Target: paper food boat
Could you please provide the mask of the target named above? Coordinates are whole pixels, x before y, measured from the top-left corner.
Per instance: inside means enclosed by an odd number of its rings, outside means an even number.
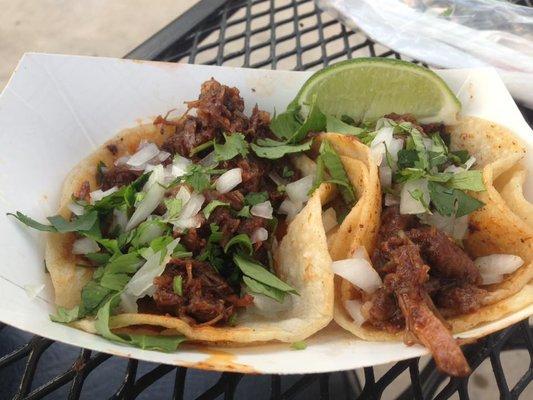
[[[4,213],[19,210],[40,220],[56,212],[63,179],[73,166],[121,129],[152,121],[155,116],[174,108],[180,113],[186,110],[182,101],[196,99],[202,82],[212,77],[225,84],[239,88],[250,113],[254,104],[267,111],[283,110],[312,72],[292,72],[135,61],[118,59],[36,54],[26,54],[0,97],[0,218],[4,218],[0,224],[0,321],[44,337],[93,350],[150,361],[198,368],[259,373],[314,373],[350,369],[396,361],[426,354],[427,350],[420,346],[407,347],[402,343],[363,342],[333,324],[307,341],[306,351],[293,351],[288,344],[264,344],[241,348],[184,346],[173,354],[144,350],[113,343],[97,336],[51,322],[48,315],[55,310],[52,284],[43,266],[44,237],[7,217]],[[524,162],[529,171],[533,171],[533,134],[496,72],[490,69],[437,71],[462,101],[464,114],[482,117],[508,127],[528,145],[528,155]],[[533,315],[532,305],[503,319],[460,335],[465,338],[479,336],[479,332],[492,332]],[[42,285],[46,288],[33,300],[24,288]],[[533,178],[531,174],[525,189],[526,197],[533,198]]]

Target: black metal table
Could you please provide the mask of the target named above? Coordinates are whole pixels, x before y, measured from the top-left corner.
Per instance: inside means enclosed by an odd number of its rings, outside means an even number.
[[[121,370],[112,375],[116,378],[109,382],[111,399],[141,398],[149,388],[164,379],[170,388],[167,396],[177,399],[187,398],[212,399],[250,398],[241,388],[249,388],[261,383],[266,389],[258,398],[281,399],[354,399],[379,399],[402,379],[409,384],[397,399],[427,399],[470,398],[470,379],[449,378],[437,372],[433,360],[425,363],[417,358],[396,363],[380,377],[376,377],[374,368],[330,374],[314,374],[299,376],[253,376],[231,373],[215,374],[166,365],[157,365],[124,359],[83,349],[61,373],[35,381],[41,359],[58,346],[61,353],[66,346],[35,336],[23,344],[0,356],[0,379],[5,371],[17,367],[19,382],[10,382],[11,386],[17,386],[15,399],[67,398],[76,399],[82,397],[96,371],[114,360],[122,363]],[[399,54],[372,41],[360,32],[349,29],[318,9],[311,0],[203,0],[127,55],[127,58],[237,66],[302,70],[317,68],[348,58],[371,56],[404,58]],[[533,379],[533,330],[526,320],[463,348],[474,372],[483,362],[490,362],[500,399],[518,399]],[[530,360],[529,367],[513,386],[509,384],[502,363],[502,353],[508,350],[522,351]],[[533,123],[533,111],[522,109],[529,123]],[[7,390],[0,385],[0,399],[7,398]],[[0,325],[0,334],[13,328]],[[513,2],[531,6],[531,0]],[[196,391],[187,390],[194,383]]]

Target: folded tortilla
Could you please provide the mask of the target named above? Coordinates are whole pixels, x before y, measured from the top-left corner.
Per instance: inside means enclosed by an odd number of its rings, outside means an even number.
[[[315,192],[301,211],[289,224],[287,233],[273,253],[277,275],[297,290],[300,296],[292,296],[292,305],[288,310],[268,318],[246,310],[239,313],[238,326],[193,326],[176,317],[141,313],[116,315],[110,318],[110,328],[124,332],[138,331],[148,326],[158,327],[162,334],[172,335],[178,333],[186,335],[189,339],[203,342],[240,343],[260,342],[276,340],[286,342],[292,342],[304,339],[326,326],[333,318],[334,287],[331,266],[332,260],[328,250],[327,239],[322,220],[322,207],[336,195],[336,188],[330,184],[322,184]],[[97,187],[95,179],[97,166],[100,160],[110,166],[118,157],[135,152],[141,140],[147,140],[160,146],[173,131],[167,127],[162,131],[153,125],[143,125],[123,132],[105,144],[74,168],[64,183],[59,213],[67,219],[71,214],[67,207],[72,195],[84,181],[88,181],[93,189]],[[74,234],[52,234],[47,237],[46,260],[55,291],[57,305],[69,308],[79,304],[82,288],[91,279],[94,269],[76,266],[76,256],[71,253]],[[324,134],[320,139],[328,139],[339,153],[350,178],[356,187],[366,186],[360,180],[361,163],[368,163],[368,155],[363,156],[362,145],[352,138],[334,134]],[[359,230],[347,223],[359,213],[359,202],[338,232],[351,232],[355,239]],[[96,332],[93,319],[87,318],[71,325],[90,332]],[[304,170],[314,167],[303,159],[295,162],[297,168]],[[115,151],[114,155],[109,149],[110,144]],[[370,175],[366,180],[376,178]]]
[[[469,215],[469,232],[464,241],[464,245],[469,255],[474,258],[494,254],[511,254],[520,256],[525,262],[522,266],[502,282],[484,287],[488,293],[482,300],[483,307],[475,312],[446,319],[453,333],[459,333],[502,318],[525,308],[533,303],[533,223],[531,219],[533,214],[533,205],[525,199],[522,190],[525,179],[525,170],[518,164],[525,154],[525,148],[509,130],[492,122],[473,117],[465,117],[449,128],[452,150],[465,149],[476,158],[477,168],[482,170],[486,191],[468,193],[485,203],[485,206]],[[334,320],[341,326],[362,339],[377,341],[402,340],[403,332],[391,334],[369,326],[356,324],[344,307],[344,301],[358,298],[351,283],[337,276],[335,280],[335,303]],[[354,214],[359,206],[361,210],[351,222],[355,226],[360,225],[364,231],[350,246],[334,239],[330,247],[333,260],[348,258],[358,246],[364,246],[370,254],[373,250],[380,221],[381,203],[369,201],[373,212],[365,212],[362,198],[352,211]],[[378,186],[377,195],[381,198],[381,190],[377,176],[377,167],[371,163],[367,163],[367,174],[370,178],[358,190],[373,197]],[[489,334],[490,330],[478,329],[479,337]],[[499,326],[500,330],[506,326]]]

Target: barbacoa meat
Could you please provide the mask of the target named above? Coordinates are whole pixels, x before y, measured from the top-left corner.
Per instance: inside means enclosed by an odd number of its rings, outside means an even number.
[[[384,208],[376,247],[372,255],[374,265],[384,281],[384,285],[370,296],[366,295],[362,310],[369,324],[377,328],[392,332],[397,332],[405,328],[407,333],[412,334],[433,353],[438,367],[450,374],[457,376],[465,376],[470,370],[459,347],[441,318],[477,311],[480,307],[484,290],[476,286],[480,281],[479,271],[468,255],[448,236],[434,227],[422,226],[416,216],[400,214],[398,205]]]
[[[142,171],[136,171],[128,169],[126,166],[117,166],[108,169],[103,172],[101,186],[101,190],[105,191],[115,186],[119,187],[131,184],[133,182],[142,175]]]
[[[229,318],[236,312],[236,307],[242,307],[250,305],[254,299],[248,295],[240,298],[222,277],[207,263],[192,259],[172,259],[167,265],[162,275],[153,279],[156,289],[153,298],[159,310],[163,310],[170,314],[196,324],[209,325],[222,324],[228,322]],[[182,297],[173,291],[173,282],[175,276],[180,276],[182,280]]]

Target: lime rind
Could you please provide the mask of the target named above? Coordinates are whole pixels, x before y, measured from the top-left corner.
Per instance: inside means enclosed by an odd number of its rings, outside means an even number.
[[[299,107],[301,117],[306,118],[308,111],[308,101],[314,93],[320,94],[320,88],[327,82],[336,75],[342,74],[349,70],[350,79],[357,79],[358,74],[367,79],[370,71],[371,79],[380,80],[377,85],[381,88],[388,87],[395,87],[392,81],[387,81],[392,76],[397,76],[401,79],[417,79],[420,84],[426,85],[432,91],[432,95],[438,95],[440,104],[437,105],[438,109],[432,110],[432,115],[420,115],[417,111],[422,106],[428,107],[428,105],[422,105],[414,90],[413,95],[408,101],[412,106],[412,110],[402,110],[406,112],[411,112],[424,123],[439,122],[452,123],[456,121],[456,117],[461,108],[460,102],[440,76],[428,69],[406,61],[382,58],[358,58],[350,60],[343,61],[318,71],[306,81],[291,104]],[[385,114],[396,110],[384,110],[381,115],[377,115],[375,110],[358,110],[357,115],[346,115],[364,120],[378,118]],[[400,93],[394,93],[394,88],[392,92],[387,93],[387,97],[393,98]],[[379,104],[370,103],[370,108],[380,109]],[[405,97],[405,88],[401,88],[401,95]],[[373,96],[372,91],[371,86],[367,96]],[[392,72],[382,74],[380,70],[384,72]],[[322,112],[328,113],[327,109]],[[396,89],[400,88],[396,84]]]

